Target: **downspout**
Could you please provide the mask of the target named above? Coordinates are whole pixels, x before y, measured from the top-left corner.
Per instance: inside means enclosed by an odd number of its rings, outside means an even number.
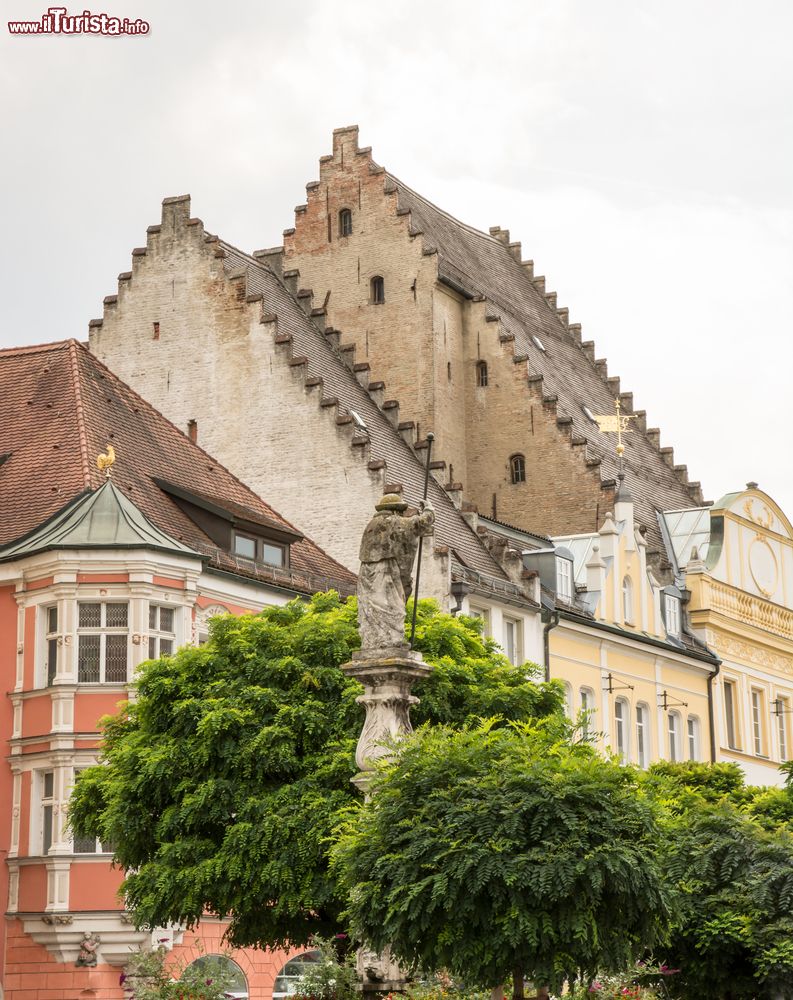
[[[717,757],[714,704],[713,697],[713,682],[720,672],[721,664],[720,660],[708,677],[707,682],[708,711],[709,715],[710,739],[711,762],[716,763]]]
[[[544,678],[547,683],[551,678],[550,661],[550,644],[549,635],[550,631],[558,625],[560,620],[558,609],[550,612],[543,612],[543,617],[546,622],[543,628],[544,669],[545,673]]]

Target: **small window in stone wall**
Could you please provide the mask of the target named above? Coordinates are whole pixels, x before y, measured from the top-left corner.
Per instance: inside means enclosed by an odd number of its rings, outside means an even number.
[[[352,210],[344,208],[339,213],[339,236],[344,237],[351,235],[353,231],[352,220]]]
[[[372,304],[383,304],[385,301],[384,284],[384,280],[382,276],[374,276],[370,282],[370,299]]]
[[[486,361],[479,361],[476,366],[476,385],[479,387],[487,387],[488,383],[488,367]]]
[[[526,482],[525,458],[522,454],[515,454],[510,459],[510,468],[511,482],[515,484]]]

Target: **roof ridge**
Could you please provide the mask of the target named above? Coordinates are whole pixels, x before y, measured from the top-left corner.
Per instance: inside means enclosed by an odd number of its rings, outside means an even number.
[[[0,348],[0,355],[8,356],[41,353],[48,351],[61,350],[67,348],[70,344],[74,343],[79,345],[81,343],[75,338],[66,338],[61,340],[48,342],[42,344],[24,345]]]
[[[82,398],[81,385],[81,375],[77,358],[77,348],[81,345],[73,338],[65,342],[68,346],[69,358],[76,409],[78,434],[83,472],[86,486],[92,489],[91,476],[91,470],[88,453],[88,447],[85,423],[85,411]]]

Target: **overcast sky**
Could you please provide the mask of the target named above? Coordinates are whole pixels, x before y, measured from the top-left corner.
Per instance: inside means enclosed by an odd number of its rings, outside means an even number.
[[[636,401],[712,500],[755,479],[793,516],[793,346],[793,58],[793,5],[787,0],[662,0],[536,0],[378,3],[359,0],[136,2],[112,0],[92,10],[151,22],[145,38],[10,36],[5,21],[39,19],[48,4],[29,0],[4,0],[0,62],[2,113],[2,346],[87,336],[87,328],[152,223],[159,222],[161,198],[189,192],[208,229],[247,250],[279,244],[337,127],[357,122],[378,163],[470,225],[507,227],[553,291]]]

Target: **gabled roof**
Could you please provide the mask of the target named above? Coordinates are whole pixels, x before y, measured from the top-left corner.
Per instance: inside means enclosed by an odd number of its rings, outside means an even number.
[[[235,559],[219,551],[211,539],[154,480],[158,479],[201,495],[225,509],[231,504],[264,522],[277,524],[298,537],[299,531],[110,371],[79,342],[72,340],[0,351],[0,396],[3,416],[0,420],[0,455],[9,455],[0,466],[0,546],[26,537],[77,498],[101,486],[105,479],[96,466],[96,458],[111,442],[117,454],[113,472],[113,489],[129,500],[154,528],[178,543],[209,557],[209,562],[239,575],[254,576],[289,588],[289,574],[283,571],[252,572],[249,566],[238,568]],[[312,578],[350,593],[356,577],[307,538],[291,545],[291,569],[301,577],[300,590],[320,589]]]
[[[194,551],[158,528],[108,479],[96,490],[80,496],[59,513],[22,539],[0,550],[0,562],[54,549],[119,548],[131,549],[135,548],[152,549],[196,556]]]
[[[543,392],[558,397],[558,413],[572,419],[572,433],[588,441],[588,453],[601,459],[601,478],[605,481],[616,480],[618,470],[613,438],[601,434],[583,408],[588,407],[591,413],[610,414],[614,412],[615,387],[609,383],[534,282],[531,270],[521,263],[502,240],[464,224],[425,199],[391,174],[386,175],[386,189],[396,190],[400,212],[410,211],[411,233],[421,233],[425,251],[437,253],[439,278],[469,298],[484,296],[501,321],[505,333],[514,337],[515,355],[525,357],[531,373],[543,376]],[[663,552],[655,511],[691,505],[697,485],[689,489],[653,442],[638,429],[624,437],[626,484],[636,504],[637,520],[648,527],[650,547]],[[535,342],[537,336],[544,350]]]
[[[324,395],[337,398],[340,409],[354,412],[363,420],[369,440],[372,459],[385,461],[390,482],[402,484],[405,498],[415,505],[422,497],[425,467],[352,372],[301,308],[292,294],[267,265],[221,240],[220,244],[226,254],[224,265],[229,274],[245,269],[248,295],[262,295],[265,311],[278,315],[278,333],[290,335],[294,355],[306,357],[306,376],[322,378]],[[448,546],[454,555],[464,566],[502,581],[507,578],[505,572],[453,503],[444,489],[431,477],[429,483],[429,496],[436,512],[435,543]]]

